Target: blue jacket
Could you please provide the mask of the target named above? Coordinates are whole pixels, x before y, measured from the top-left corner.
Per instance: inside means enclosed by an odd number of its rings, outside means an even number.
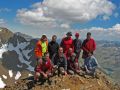
[[[98,68],[98,63],[96,58],[92,55],[91,57],[87,57],[84,61],[84,66],[87,66],[87,69],[90,70],[95,70],[96,68],[97,66]]]

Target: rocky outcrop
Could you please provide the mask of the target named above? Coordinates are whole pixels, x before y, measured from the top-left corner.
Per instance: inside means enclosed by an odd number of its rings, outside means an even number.
[[[18,55],[15,51],[7,51],[9,52],[5,52],[3,55],[2,61],[2,65],[8,69],[8,70],[12,70],[17,71],[15,70],[19,70],[21,69],[16,66],[21,64],[19,60]],[[14,57],[14,58],[13,59],[13,57]]]
[[[72,76],[71,75],[63,76],[57,77],[59,76],[55,76],[50,79],[51,81],[51,83],[47,82],[47,81],[43,84],[42,85],[38,84],[34,84],[34,82],[33,82],[31,78],[31,80],[27,78],[28,79],[23,79],[19,81],[15,84],[11,86],[5,86],[7,87],[3,90],[120,90],[120,89],[119,85],[115,84],[112,83],[110,79],[107,78],[105,74],[101,73],[99,73],[99,79],[93,78],[89,76],[84,77],[76,75]]]
[[[1,45],[7,43],[9,39],[9,38],[13,36],[13,32],[12,32],[6,28],[4,28],[0,27],[0,48],[1,46]]]

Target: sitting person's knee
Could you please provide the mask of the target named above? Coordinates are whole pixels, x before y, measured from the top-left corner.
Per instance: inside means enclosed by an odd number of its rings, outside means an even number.
[[[40,74],[39,72],[38,72],[36,72],[36,76],[38,76],[39,78]]]
[[[68,70],[68,74],[73,75],[74,75],[74,71],[70,70]]]

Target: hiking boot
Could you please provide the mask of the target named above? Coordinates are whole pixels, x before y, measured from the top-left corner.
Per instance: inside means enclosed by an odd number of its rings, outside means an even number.
[[[52,80],[48,79],[48,84],[51,85],[52,84]]]
[[[68,70],[68,74],[73,75],[74,75],[74,71],[70,70]]]
[[[36,80],[34,80],[34,84],[36,84],[37,86],[38,82],[37,80]]]
[[[99,75],[96,73],[94,76],[94,78],[99,79]]]
[[[80,76],[85,76],[85,72],[81,71],[79,71],[81,72],[77,74]]]
[[[92,77],[89,75],[84,75],[84,78],[89,79]]]

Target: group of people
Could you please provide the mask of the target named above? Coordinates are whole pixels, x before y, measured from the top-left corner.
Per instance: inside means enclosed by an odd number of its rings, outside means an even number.
[[[96,44],[94,39],[91,37],[91,33],[89,32],[87,33],[86,38],[83,42],[83,44],[80,38],[80,34],[78,33],[79,32],[75,33],[75,39],[72,39],[72,32],[67,32],[66,37],[64,37],[59,45],[57,41],[57,36],[55,35],[52,36],[52,39],[49,43],[46,35],[42,35],[42,37],[38,41],[35,48],[36,64],[35,71],[35,75],[34,77],[35,81],[39,81],[40,76],[41,77],[45,79],[49,79],[51,76],[58,75],[65,75],[69,74],[72,75],[77,74],[82,75],[81,72],[82,71],[86,72],[84,73],[93,76],[95,76],[96,69],[98,65],[96,58],[94,56],[94,52],[96,48]],[[82,57],[84,60],[84,64],[80,66],[79,59],[81,51],[82,50],[83,50]]]

